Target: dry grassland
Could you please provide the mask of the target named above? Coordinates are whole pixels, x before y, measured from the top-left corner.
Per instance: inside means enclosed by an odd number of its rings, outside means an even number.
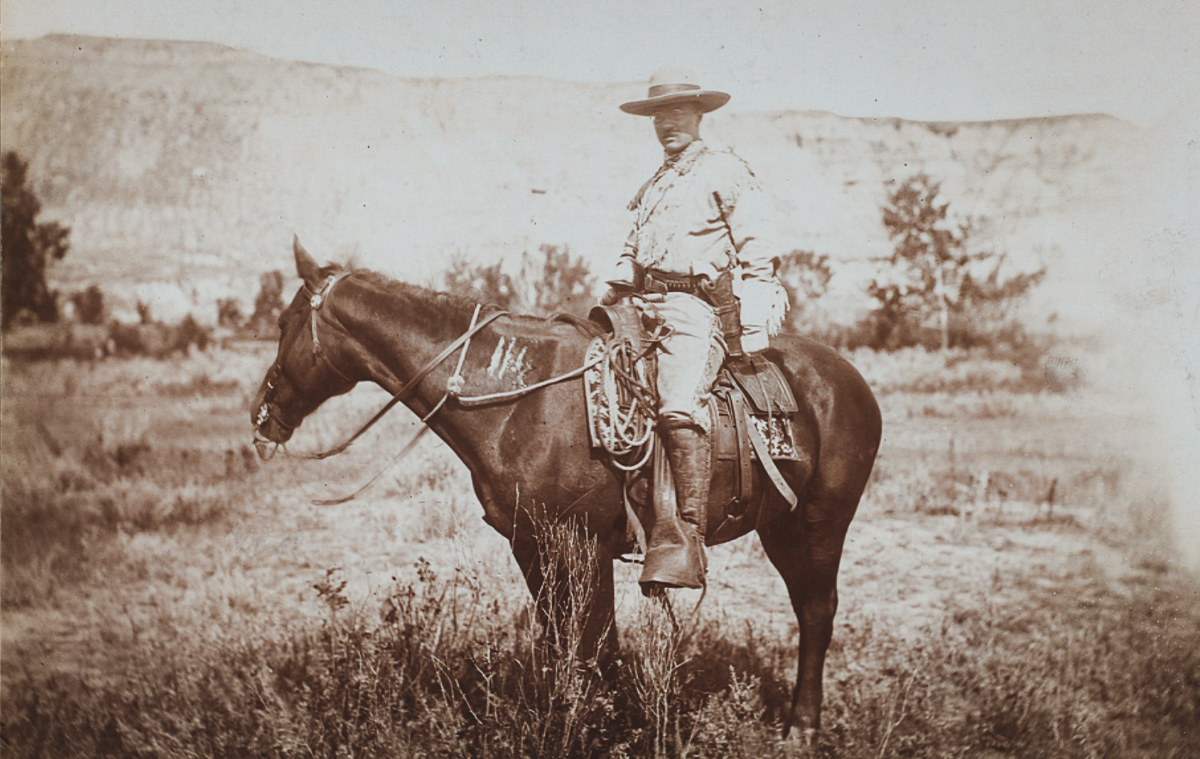
[[[797,748],[775,740],[795,668],[795,625],[782,584],[752,537],[712,551],[709,596],[679,635],[636,589],[636,567],[618,566],[618,624],[622,627],[623,667],[607,681],[541,648],[523,585],[502,539],[483,525],[463,466],[432,439],[361,498],[339,507],[316,507],[311,500],[349,493],[384,466],[416,423],[403,409],[343,457],[316,463],[282,457],[260,464],[250,447],[247,405],[273,347],[226,348],[176,361],[3,364],[3,739],[6,756],[268,757],[417,756],[787,756]],[[961,353],[946,357],[918,352],[852,357],[880,395],[886,430],[879,463],[846,547],[840,584],[842,602],[827,670],[825,729],[810,753],[830,757],[1183,757],[1200,755],[1200,585],[1179,570],[1169,548],[1165,489],[1131,442],[1146,431],[1139,413],[1083,380],[1049,394],[1014,367]],[[380,404],[381,393],[361,388],[307,421],[292,446],[308,450],[335,441]],[[682,592],[675,601],[681,618],[691,613],[696,597]]]

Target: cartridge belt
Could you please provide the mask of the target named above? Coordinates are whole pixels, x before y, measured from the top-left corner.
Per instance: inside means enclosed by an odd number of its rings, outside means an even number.
[[[663,294],[670,293],[686,293],[704,297],[703,284],[710,281],[708,276],[666,271],[652,268],[637,267],[635,271],[635,289],[642,292]]]

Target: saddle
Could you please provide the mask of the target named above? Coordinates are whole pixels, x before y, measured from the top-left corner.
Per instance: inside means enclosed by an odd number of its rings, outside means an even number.
[[[656,403],[655,378],[657,325],[644,323],[642,312],[629,302],[593,308],[589,318],[604,331],[589,344],[584,379],[591,446],[606,450],[618,468],[636,473],[649,463]],[[744,507],[750,500],[757,465],[794,509],[798,499],[777,468],[775,461],[800,461],[793,422],[799,408],[791,389],[777,364],[757,353],[725,361],[718,374],[709,403],[714,470],[719,462],[736,463],[733,502]]]

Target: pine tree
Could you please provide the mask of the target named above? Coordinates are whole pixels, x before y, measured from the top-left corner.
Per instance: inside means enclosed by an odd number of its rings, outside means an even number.
[[[0,257],[2,261],[0,303],[0,323],[6,331],[19,320],[30,318],[44,322],[56,321],[58,317],[57,300],[45,281],[48,262],[62,259],[69,250],[68,237],[70,230],[56,222],[38,223],[37,218],[41,210],[41,203],[27,184],[28,164],[12,151],[7,151],[2,158],[2,218],[0,222]]]

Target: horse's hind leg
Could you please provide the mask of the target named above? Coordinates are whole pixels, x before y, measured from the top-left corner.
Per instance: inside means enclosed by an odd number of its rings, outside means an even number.
[[[833,622],[838,604],[836,580],[844,540],[857,499],[848,506],[835,499],[825,499],[829,502],[809,501],[793,512],[773,520],[758,531],[766,554],[784,579],[800,629],[798,674],[790,711],[784,727],[784,736],[793,727],[798,727],[809,740],[819,727],[823,696],[822,681],[826,653],[832,636]],[[812,521],[803,518],[802,514],[831,517]]]

